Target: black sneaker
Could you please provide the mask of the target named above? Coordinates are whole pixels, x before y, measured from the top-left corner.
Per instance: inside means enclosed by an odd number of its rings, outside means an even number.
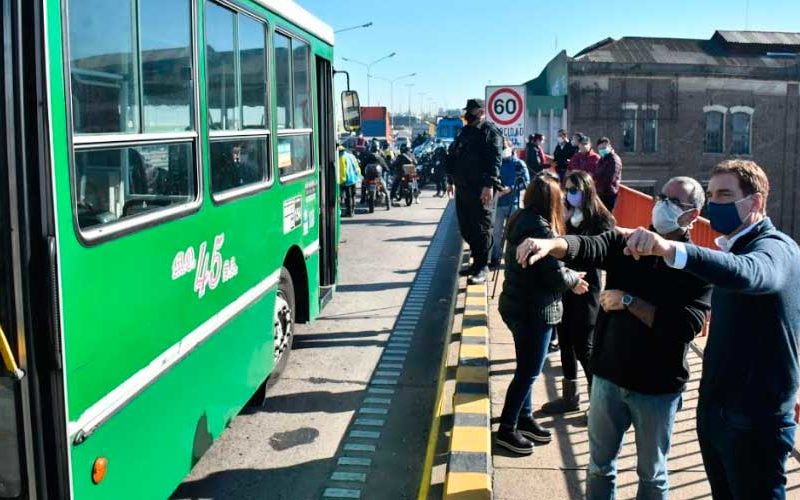
[[[532,418],[521,417],[518,422],[517,431],[524,437],[538,443],[549,443],[552,439],[552,435],[550,431],[541,426]]]
[[[533,453],[534,446],[532,442],[527,439],[517,430],[508,430],[501,427],[498,431],[495,439],[497,445],[510,451],[522,455],[529,455]]]
[[[474,274],[469,277],[468,283],[474,285],[478,284],[482,284],[486,282],[488,277],[488,272],[489,274],[488,268],[484,267]]]
[[[494,260],[494,259],[490,261],[489,265],[489,269],[492,271],[494,271],[500,268],[500,261],[498,260]]]
[[[475,269],[473,266],[469,266],[459,271],[459,276],[460,276],[464,277],[473,275],[475,273]]]

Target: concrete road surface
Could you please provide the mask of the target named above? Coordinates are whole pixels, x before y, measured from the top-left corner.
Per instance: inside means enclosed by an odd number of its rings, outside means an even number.
[[[196,466],[172,498],[256,499],[371,498],[390,499],[415,498],[420,484],[434,402],[443,341],[451,320],[453,293],[461,243],[456,229],[454,207],[425,191],[420,205],[397,207],[344,220],[338,293],[314,324],[300,326],[289,365],[282,379],[274,386],[264,408],[244,411]]]

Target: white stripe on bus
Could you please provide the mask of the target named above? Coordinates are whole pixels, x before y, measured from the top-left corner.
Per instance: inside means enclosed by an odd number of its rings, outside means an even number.
[[[152,361],[81,414],[80,418],[75,422],[69,422],[68,433],[71,440],[77,437],[85,439],[107,420],[171,368],[187,356],[202,343],[219,330],[234,317],[263,296],[279,282],[280,270],[274,272],[221,310]]]
[[[319,251],[320,245],[319,240],[315,240],[314,242],[307,246],[303,249],[303,254],[305,258],[308,258],[314,254]]]

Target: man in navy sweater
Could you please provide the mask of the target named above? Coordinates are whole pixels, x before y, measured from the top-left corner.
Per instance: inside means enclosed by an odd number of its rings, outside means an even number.
[[[717,240],[718,251],[666,240],[655,234],[640,228],[629,237],[626,252],[635,257],[654,255],[663,257],[669,266],[685,270],[714,285],[711,328],[705,353],[697,413],[697,430],[704,463],[714,499],[784,499],[786,494],[786,460],[793,447],[797,416],[796,396],[800,382],[798,355],[800,330],[800,249],[792,239],[776,229],[766,214],[769,183],[764,171],[752,161],[728,160],[715,167],[710,180],[708,214],[713,228],[724,235]]]

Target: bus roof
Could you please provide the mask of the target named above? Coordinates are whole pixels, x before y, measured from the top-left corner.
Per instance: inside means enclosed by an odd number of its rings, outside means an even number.
[[[331,45],[334,45],[334,32],[332,28],[299,5],[292,0],[255,0],[277,14],[283,17],[324,41]]]

